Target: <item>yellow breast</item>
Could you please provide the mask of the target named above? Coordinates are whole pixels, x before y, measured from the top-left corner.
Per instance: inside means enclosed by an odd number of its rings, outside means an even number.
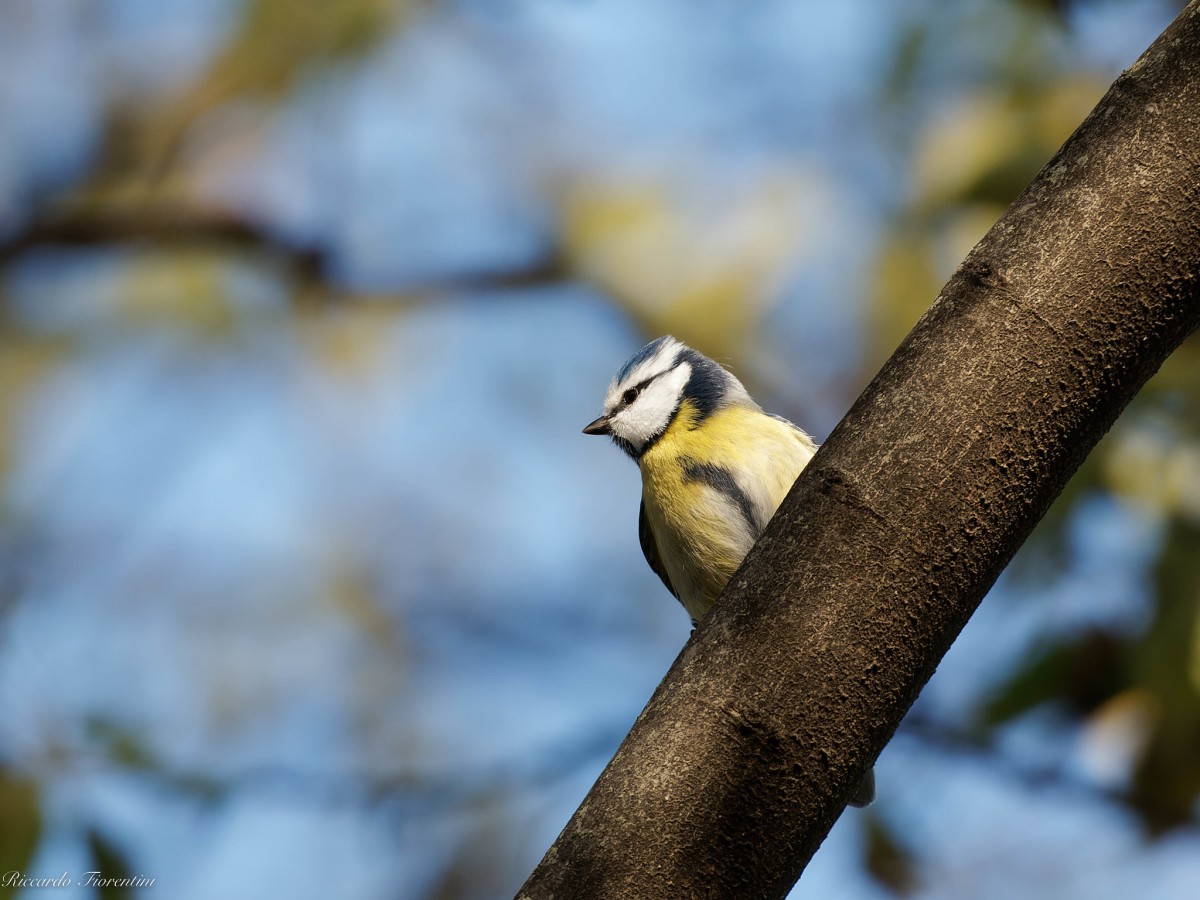
[[[816,449],[811,440],[793,427],[754,408],[734,407],[718,410],[699,423],[695,408],[686,399],[672,425],[639,460],[643,481],[643,501],[658,552],[676,593],[692,618],[698,620],[719,595]]]

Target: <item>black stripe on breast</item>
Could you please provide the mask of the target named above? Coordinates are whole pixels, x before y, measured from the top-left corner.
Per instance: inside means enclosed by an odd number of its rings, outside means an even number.
[[[749,497],[738,484],[729,470],[714,464],[700,463],[688,457],[680,457],[678,461],[682,468],[685,481],[703,483],[730,499],[738,508],[751,531],[756,537],[764,527],[757,522],[753,505]]]

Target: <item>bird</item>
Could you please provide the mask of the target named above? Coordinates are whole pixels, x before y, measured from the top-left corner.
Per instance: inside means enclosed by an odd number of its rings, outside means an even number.
[[[639,542],[647,563],[687,612],[694,628],[710,609],[819,447],[810,435],[781,416],[768,414],[756,403],[742,383],[725,367],[668,334],[649,342],[625,362],[608,386],[602,414],[583,429],[584,434],[607,436],[639,466],[643,483],[638,523]],[[868,771],[850,799],[851,806],[865,806],[875,798],[874,771]]]

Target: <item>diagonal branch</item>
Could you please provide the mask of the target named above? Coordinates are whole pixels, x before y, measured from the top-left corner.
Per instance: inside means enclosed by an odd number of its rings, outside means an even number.
[[[1200,0],[1194,0],[1139,61],[1117,80],[1099,105],[966,259],[935,302],[822,447],[725,593],[687,645],[614,758],[520,893],[527,898],[781,897],[785,895],[838,817],[853,786],[872,763],[974,609],[1076,468],[1162,361],[1200,322]]]

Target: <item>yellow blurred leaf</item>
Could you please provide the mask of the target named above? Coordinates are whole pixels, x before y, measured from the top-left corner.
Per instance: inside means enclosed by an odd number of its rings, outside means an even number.
[[[925,205],[936,205],[963,195],[988,172],[1001,166],[1018,153],[1024,138],[1013,104],[1004,93],[994,90],[980,90],[966,96],[946,109],[941,117],[922,135],[915,152],[913,176],[915,194]]]
[[[388,346],[386,339],[392,332],[391,325],[398,313],[398,305],[380,300],[373,300],[343,307],[313,310],[299,319],[302,337],[315,362],[326,372],[347,379],[367,378],[382,362]]]
[[[297,3],[292,0],[250,0],[240,33],[209,72],[204,96],[218,100],[234,92],[278,94],[290,88],[296,77],[313,64],[338,58],[366,48],[386,32],[386,28],[406,5],[398,0],[324,0],[318,3]]]
[[[1200,446],[1175,434],[1149,424],[1132,424],[1116,434],[1103,461],[1103,478],[1110,490],[1147,510],[1160,515],[1180,515],[1200,523]]]
[[[867,333],[872,350],[865,357],[872,360],[884,359],[892,352],[932,302],[940,288],[941,281],[933,265],[933,254],[929,242],[918,231],[908,232],[898,228],[880,245],[869,297],[871,314]]]
[[[1193,689],[1200,696],[1200,613],[1195,618],[1193,630],[1191,655],[1188,675]]]
[[[1081,75],[1054,83],[1036,91],[990,88],[973,91],[945,110],[920,136],[914,153],[913,188],[914,203],[919,209],[934,210],[979,196],[997,204],[997,215],[1083,120],[1104,91],[1105,84],[1089,76]]]
[[[736,190],[704,192],[701,196],[682,197],[666,183],[587,184],[566,193],[562,207],[564,249],[571,266],[620,300],[649,333],[671,332],[715,355],[734,355],[775,300],[783,279],[799,263],[812,228],[802,215],[805,200],[821,189],[816,180],[798,172],[776,171]]]
[[[230,336],[245,313],[235,307],[230,296],[231,260],[228,253],[204,248],[173,248],[166,251],[148,250],[132,254],[113,289],[113,312],[124,327],[168,326],[184,328],[202,336],[220,338]]]
[[[10,464],[13,450],[13,433],[17,424],[16,419],[23,407],[22,401],[27,392],[36,385],[44,374],[63,358],[67,351],[64,342],[12,337],[0,339],[0,473],[6,471]]]
[[[1037,103],[1032,105],[1032,133],[1038,144],[1049,152],[1057,149],[1093,109],[1108,88],[1108,81],[1082,72],[1055,84],[1053,88],[1040,95]]]

